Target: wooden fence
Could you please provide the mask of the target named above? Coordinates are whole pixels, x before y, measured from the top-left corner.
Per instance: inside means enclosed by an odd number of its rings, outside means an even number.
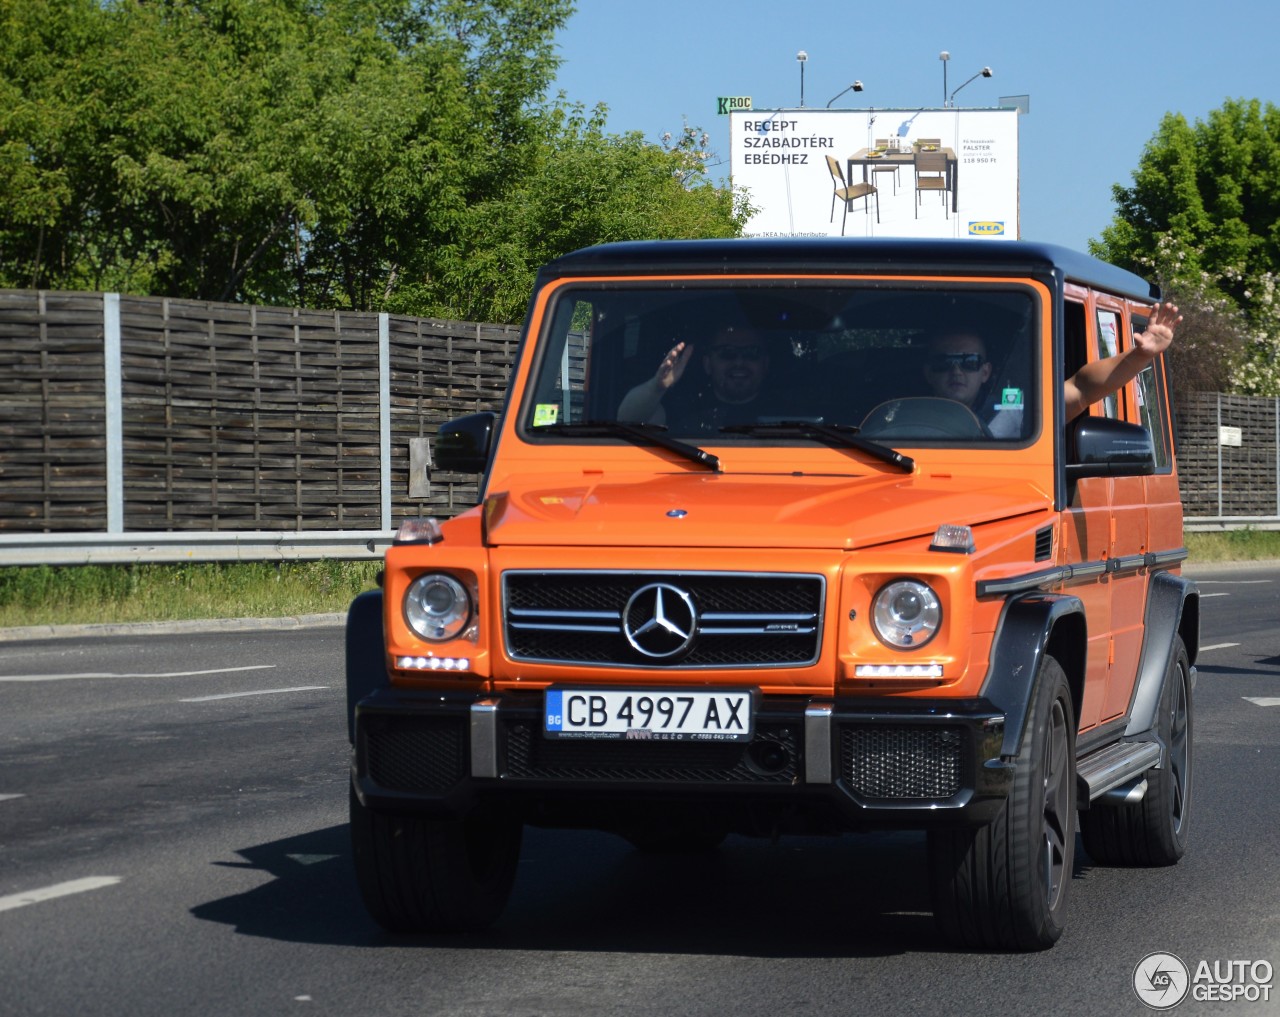
[[[412,515],[451,515],[475,502],[474,477],[426,474],[424,449],[441,422],[464,413],[501,408],[519,337],[518,328],[371,313],[327,312],[88,293],[0,290],[0,534],[110,533],[206,531],[385,531]],[[1184,504],[1189,521],[1269,524],[1280,520],[1280,402],[1209,393],[1187,399],[1177,409],[1177,438]]]
[[[436,475],[426,484],[420,462],[411,477],[411,456],[443,421],[463,413],[501,408],[518,340],[518,328],[370,313],[312,311],[90,293],[0,290],[0,532],[387,529],[408,515],[453,515],[476,500],[475,478]]]

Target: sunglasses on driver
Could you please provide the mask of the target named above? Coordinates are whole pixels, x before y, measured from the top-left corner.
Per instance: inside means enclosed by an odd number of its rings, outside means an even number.
[[[958,367],[966,373],[977,373],[986,362],[985,358],[982,354],[971,352],[967,353],[935,354],[930,356],[927,360],[925,366],[930,373],[948,373],[954,368]]]

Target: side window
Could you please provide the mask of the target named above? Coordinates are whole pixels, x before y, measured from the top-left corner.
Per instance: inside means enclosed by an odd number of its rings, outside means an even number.
[[[1064,376],[1070,379],[1087,361],[1086,309],[1083,303],[1068,299],[1064,305]]]
[[[1152,436],[1158,470],[1167,469],[1171,463],[1170,447],[1171,443],[1168,429],[1163,380],[1163,362],[1158,360],[1144,368],[1135,379],[1138,407],[1139,420]],[[1135,335],[1146,328],[1147,319],[1134,317],[1132,321],[1132,330]]]
[[[1101,360],[1115,355],[1120,349],[1120,318],[1116,311],[1098,308],[1096,322],[1097,359]],[[1120,414],[1120,404],[1119,393],[1113,393],[1100,401],[1099,406],[1106,417],[1117,418]]]

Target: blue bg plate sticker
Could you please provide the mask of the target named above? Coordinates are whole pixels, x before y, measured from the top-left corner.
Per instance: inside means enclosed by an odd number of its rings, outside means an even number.
[[[644,689],[548,688],[544,698],[544,733],[551,738],[718,741],[749,741],[753,730],[754,694],[752,689]]]

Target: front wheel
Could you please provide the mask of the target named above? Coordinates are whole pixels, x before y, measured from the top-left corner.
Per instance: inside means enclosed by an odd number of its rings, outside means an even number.
[[[1157,733],[1166,750],[1163,766],[1146,772],[1147,790],[1140,802],[1121,804],[1095,803],[1080,816],[1082,842],[1091,859],[1102,865],[1163,867],[1177,863],[1186,850],[1190,812],[1193,767],[1192,744],[1193,719],[1189,657],[1182,639],[1176,636],[1158,710]]]
[[[372,917],[388,931],[403,933],[480,931],[493,923],[505,908],[513,884],[521,847],[522,825],[516,820],[496,814],[476,813],[459,820],[438,820],[407,814],[382,813],[362,805],[353,786],[350,790],[350,826],[355,870],[363,902]]]
[[[977,949],[1036,950],[1051,947],[1061,934],[1074,861],[1076,796],[1074,763],[1075,713],[1065,674],[1056,659],[1046,656],[1041,663],[1022,747],[1016,760],[1013,788],[999,815],[988,825],[974,829],[932,831],[929,838],[929,858],[936,920],[943,936],[954,945]]]

